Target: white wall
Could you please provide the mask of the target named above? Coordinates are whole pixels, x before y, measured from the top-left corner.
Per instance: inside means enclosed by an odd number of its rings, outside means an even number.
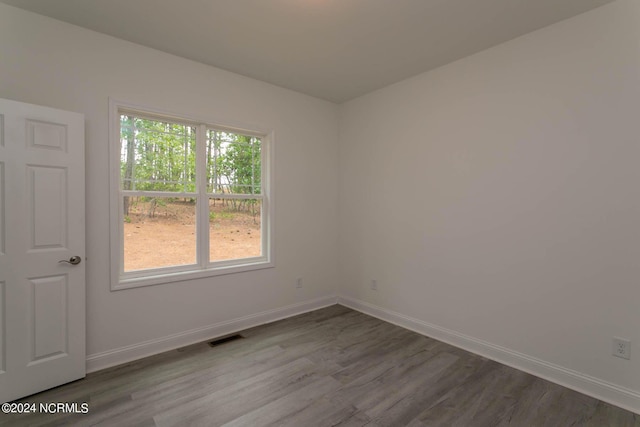
[[[0,4],[0,97],[84,113],[86,117],[87,223],[87,335],[89,355],[103,354],[123,347],[203,328],[242,317],[335,295],[337,264],[337,107],[333,104],[66,24],[15,8]],[[220,123],[241,124],[275,130],[276,140],[275,194],[276,198],[275,246],[276,268],[199,280],[113,292],[109,288],[108,123],[108,97],[176,113],[208,119]],[[304,277],[304,289],[295,291],[296,277]]]
[[[341,292],[351,303],[431,330],[469,347],[476,345],[515,364],[533,360],[538,368],[550,367],[555,374],[568,373],[633,395],[627,406],[640,403],[640,246],[640,1],[621,0],[344,104],[340,115],[340,264]],[[632,361],[611,357],[613,335],[632,340]],[[369,290],[370,279],[378,279],[379,291]]]

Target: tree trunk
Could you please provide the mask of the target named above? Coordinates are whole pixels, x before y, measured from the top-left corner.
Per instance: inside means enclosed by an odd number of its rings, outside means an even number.
[[[123,190],[131,190],[132,188],[133,171],[135,152],[135,132],[132,125],[132,127],[126,130],[127,147],[126,152],[126,165],[123,186]],[[130,197],[125,196],[123,201],[124,209],[124,215],[128,217],[130,208]],[[127,122],[133,124],[133,117],[127,115]]]

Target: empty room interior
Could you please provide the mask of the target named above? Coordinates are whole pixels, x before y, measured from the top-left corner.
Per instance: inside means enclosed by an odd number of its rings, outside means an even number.
[[[3,402],[0,425],[60,425],[523,426],[640,426],[640,0],[94,0],[0,0],[0,396]]]

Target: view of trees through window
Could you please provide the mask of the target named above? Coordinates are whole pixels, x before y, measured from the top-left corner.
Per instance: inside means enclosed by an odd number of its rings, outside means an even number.
[[[141,117],[128,114],[120,114],[120,187],[122,198],[123,218],[124,272],[130,271],[195,264],[198,260],[197,248],[198,236],[209,239],[208,252],[199,255],[212,262],[262,256],[261,212],[262,208],[261,157],[262,142],[259,137],[208,128],[204,137],[199,139],[195,136],[203,127]],[[199,223],[208,223],[208,231],[198,231],[198,216],[206,213],[209,217]],[[196,141],[204,141],[205,149],[197,150]],[[208,209],[199,209],[202,203],[207,204]],[[207,157],[199,162],[198,155]]]

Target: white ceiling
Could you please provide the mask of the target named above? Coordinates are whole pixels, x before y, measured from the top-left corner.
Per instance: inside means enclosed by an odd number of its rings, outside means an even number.
[[[614,0],[0,0],[5,3],[130,41],[324,99],[339,103],[466,56],[607,3]]]

